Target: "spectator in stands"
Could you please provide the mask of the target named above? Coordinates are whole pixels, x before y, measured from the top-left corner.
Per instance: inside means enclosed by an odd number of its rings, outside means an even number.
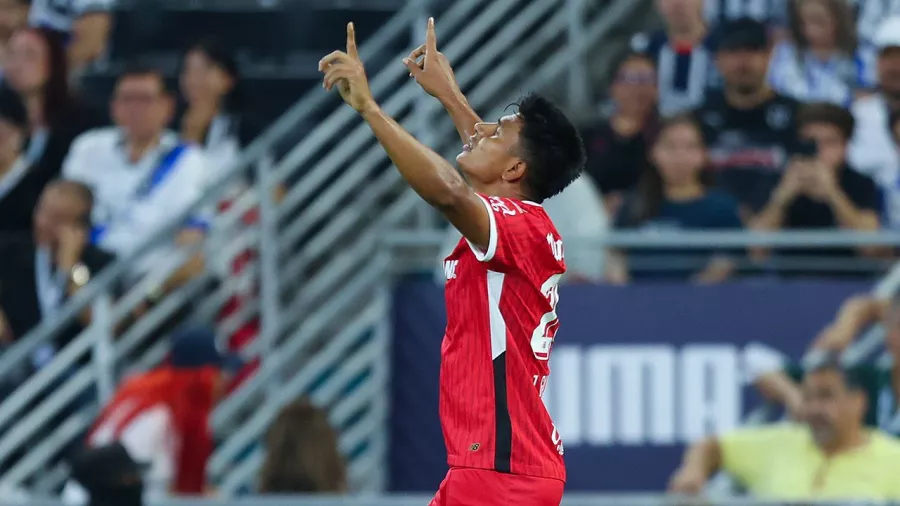
[[[79,72],[89,63],[93,61],[104,53],[111,29],[112,19],[111,11],[115,0],[32,0],[29,22],[32,26],[52,29],[65,33],[68,43],[67,51],[68,69],[74,72]]]
[[[737,199],[745,222],[762,209],[779,179],[779,174],[786,162],[788,147],[794,145],[796,132],[795,121],[800,102],[776,93],[766,82],[770,51],[769,37],[765,25],[751,19],[743,18],[727,25],[717,53],[717,64],[725,83],[723,91],[710,94],[703,105],[697,111],[697,116],[703,125],[710,154],[711,165],[716,174],[716,184]]]
[[[848,107],[856,94],[874,89],[876,85],[875,66],[875,52],[871,47],[859,43],[850,7],[845,0],[794,0],[791,5],[789,38],[775,47],[769,71],[769,80],[774,90],[804,102],[829,102]]]
[[[187,211],[199,198],[205,187],[207,168],[202,151],[179,141],[175,133],[165,130],[173,112],[173,100],[166,87],[163,75],[151,67],[136,66],[124,72],[118,80],[111,103],[113,119],[116,126],[89,131],[76,139],[64,164],[63,173],[67,178],[83,182],[94,190],[96,201],[93,215],[95,230],[94,238],[98,244],[122,256],[130,254],[163,227]],[[176,249],[202,240],[208,225],[208,216],[198,215],[187,221],[173,243],[160,245],[144,253],[127,279],[128,284],[134,283],[150,270],[162,266]],[[146,294],[144,310],[155,304],[165,293],[190,279],[203,269],[202,257],[196,257],[185,265],[169,279]]]
[[[145,476],[145,499],[149,502],[171,495],[203,495],[207,490],[206,463],[214,447],[209,418],[224,389],[225,371],[232,366],[233,358],[219,354],[213,332],[204,328],[183,328],[172,335],[170,358],[166,363],[154,370],[133,376],[124,382],[101,412],[87,437],[87,447],[96,447],[118,442],[122,444],[133,459],[149,466]],[[76,484],[69,481],[62,495],[69,502],[83,502],[84,491]]]
[[[742,228],[736,201],[727,195],[709,188],[710,173],[706,169],[707,157],[701,129],[694,119],[688,116],[676,116],[664,122],[651,152],[652,167],[646,171],[637,192],[625,204],[616,221],[616,227],[622,229],[719,229]],[[643,277],[652,277],[652,273],[665,277],[688,277],[700,283],[713,283],[725,280],[733,273],[734,265],[727,257],[710,250],[690,252],[688,260],[694,265],[669,270],[662,273],[658,270],[644,271]],[[635,277],[641,277],[638,270],[629,268],[623,254],[613,254],[607,272],[609,281],[622,285]],[[630,260],[660,260],[660,254],[629,253]],[[665,265],[672,265],[671,256],[680,252],[669,252]]]
[[[5,72],[6,81],[22,98],[28,110],[30,130],[25,156],[27,162],[37,166],[51,178],[59,176],[62,163],[74,138],[86,130],[104,124],[97,112],[73,96],[67,86],[67,66],[63,36],[58,32],[41,28],[28,28],[14,34],[9,44]]]
[[[703,0],[659,0],[656,5],[665,22],[665,30],[653,33],[636,35],[631,42],[633,50],[645,53],[655,62],[658,74],[659,100],[659,108],[662,115],[669,115],[691,109],[702,103],[706,92],[707,88],[718,83],[716,69],[713,62],[712,37],[703,13]]]
[[[31,234],[33,213],[41,192],[48,181],[47,174],[28,164],[23,156],[22,149],[28,136],[28,116],[25,106],[16,93],[4,87],[0,87],[0,234]]]
[[[582,136],[585,141],[587,156],[585,172],[601,191],[608,213],[613,215],[617,213],[625,193],[632,191],[637,185],[646,162],[646,154],[658,124],[657,99],[657,78],[653,60],[641,53],[628,53],[617,66],[609,92],[611,100],[611,115],[583,130]]]
[[[849,152],[849,159],[852,166],[873,179],[888,193],[895,193],[900,176],[900,156],[891,135],[890,120],[893,115],[900,114],[900,16],[886,20],[875,34],[874,43],[879,52],[877,61],[879,94],[856,100],[852,108],[856,126]],[[900,227],[900,204],[888,206],[888,210],[894,209],[892,213],[885,216],[885,220],[890,227],[895,228]]]
[[[889,299],[863,295],[850,298],[841,307],[835,319],[824,328],[814,341],[810,356],[814,364],[817,357],[825,357],[845,350],[860,335],[873,324],[883,323],[885,332],[884,343],[889,355],[882,358],[900,357],[900,295]],[[900,387],[894,379],[900,377],[900,361],[883,359],[874,362],[856,365],[852,368],[868,394],[868,409],[866,423],[900,438]],[[785,406],[791,413],[800,414],[801,388],[794,382],[803,376],[803,368],[797,365],[784,365],[759,376],[755,384],[767,399]]]
[[[789,423],[758,427],[746,427],[696,443],[687,451],[681,465],[672,478],[670,489],[678,493],[699,494],[712,473],[722,470],[733,476],[755,497],[780,500],[842,499],[895,501],[900,499],[900,481],[896,477],[896,471],[900,466],[900,442],[879,430],[868,430],[862,425],[867,402],[853,371],[842,369],[838,361],[829,361],[809,372],[803,380],[802,395],[802,425]]]
[[[752,222],[752,227],[761,230],[837,228],[854,231],[876,231],[879,227],[880,192],[871,179],[848,166],[847,153],[850,136],[854,130],[854,118],[850,112],[834,104],[813,104],[804,107],[798,117],[799,146],[767,204]],[[844,249],[795,250],[791,252],[807,255],[853,255],[853,251]],[[871,248],[861,248],[860,253],[872,253]]]
[[[179,123],[181,138],[205,147],[210,166],[221,172],[235,162],[241,148],[251,142],[258,133],[244,107],[240,84],[240,76],[235,59],[219,41],[208,39],[194,45],[185,53],[179,78],[181,94],[186,106]]]
[[[337,433],[329,423],[326,412],[312,404],[308,399],[301,399],[284,407],[268,430],[265,440],[267,452],[259,477],[259,492],[265,494],[346,493],[348,488],[346,464],[339,450]]]
[[[87,506],[142,506],[144,489],[141,465],[130,456],[124,446],[118,443],[87,450],[72,462],[72,478],[85,490],[87,498]]]
[[[0,77],[2,77],[2,70],[5,65],[7,46],[12,35],[17,31],[27,25],[31,0],[0,0]]]
[[[88,243],[92,197],[90,190],[82,184],[69,181],[56,181],[46,186],[34,211],[34,237],[12,241],[0,266],[0,286],[17,288],[0,290],[0,303],[14,338],[22,336],[61,307],[64,301],[76,293],[96,274],[112,262],[113,257],[108,253]],[[57,349],[81,331],[91,318],[87,311],[78,323],[58,338]],[[44,351],[42,359],[35,359],[42,363],[48,356]]]

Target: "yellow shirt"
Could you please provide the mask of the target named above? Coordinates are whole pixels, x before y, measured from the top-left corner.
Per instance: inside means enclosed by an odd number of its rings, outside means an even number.
[[[752,495],[760,498],[796,500],[825,499],[900,500],[900,441],[879,431],[869,431],[869,442],[862,447],[827,458],[818,450],[806,426],[795,424],[778,424],[755,428],[743,428],[719,437],[723,469],[743,484]]]

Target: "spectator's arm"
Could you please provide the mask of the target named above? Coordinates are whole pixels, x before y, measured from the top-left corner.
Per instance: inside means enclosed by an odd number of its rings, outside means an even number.
[[[607,256],[607,263],[604,277],[608,283],[615,285],[625,285],[630,281],[630,277],[626,257],[622,252],[614,250],[609,250]]]
[[[205,259],[202,251],[198,251],[188,259],[188,261],[173,273],[162,285],[162,290],[167,293],[181,286],[202,273],[205,265]],[[205,235],[204,231],[198,228],[188,228],[181,231],[176,238],[176,243],[179,247],[186,248],[201,242],[205,239]]]
[[[681,464],[672,477],[668,487],[671,492],[693,495],[700,494],[710,476],[720,468],[722,460],[720,445],[716,438],[712,437],[702,440],[690,446],[685,453]]]
[[[867,327],[877,321],[883,319],[888,309],[889,301],[866,295],[859,295],[850,298],[843,303],[835,319],[821,331],[812,344],[812,348],[833,351],[839,351],[844,349]]]
[[[840,228],[862,231],[876,231],[879,227],[878,215],[875,211],[867,209],[861,209],[857,207],[844,191],[839,189],[833,193],[829,200],[830,206],[835,216],[835,218]]]
[[[703,270],[695,274],[692,278],[693,282],[701,284],[714,284],[723,282],[730,278],[737,268],[733,260],[727,257],[718,255],[712,257]]]
[[[799,386],[783,371],[774,371],[762,375],[757,378],[754,384],[760,393],[768,400],[784,406],[794,419],[797,419],[802,399],[802,395]]]
[[[86,13],[78,18],[73,24],[72,31],[73,39],[68,48],[68,56],[70,68],[74,70],[80,69],[101,55],[105,50],[111,27],[111,16],[109,12],[95,11]]]

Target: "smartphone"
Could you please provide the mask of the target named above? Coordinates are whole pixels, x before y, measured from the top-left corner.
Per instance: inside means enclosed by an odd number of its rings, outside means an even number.
[[[816,141],[805,139],[800,139],[791,147],[790,154],[792,156],[797,156],[807,158],[815,158],[818,154],[818,147]]]

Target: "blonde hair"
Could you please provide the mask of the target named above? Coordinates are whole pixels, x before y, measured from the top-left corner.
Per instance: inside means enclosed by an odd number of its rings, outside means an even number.
[[[347,488],[346,464],[338,449],[337,434],[328,421],[326,413],[312,404],[308,399],[302,398],[284,407],[270,427],[266,435],[267,456],[260,473],[259,492],[274,494],[307,493],[344,493]]]

